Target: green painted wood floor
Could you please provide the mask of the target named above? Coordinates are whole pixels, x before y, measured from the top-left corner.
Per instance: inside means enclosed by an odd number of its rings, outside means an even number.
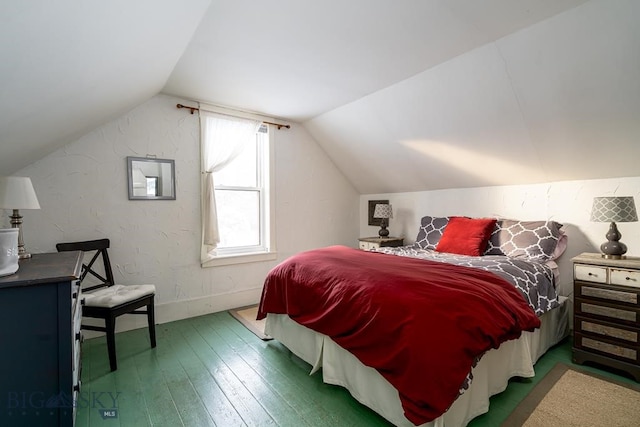
[[[310,366],[292,354],[277,341],[263,342],[225,312],[157,325],[157,349],[150,349],[147,330],[141,329],[117,334],[118,371],[109,372],[105,338],[86,340],[83,347],[82,391],[78,404],[76,426],[169,426],[307,426],[390,426],[388,422],[353,399],[345,389],[322,383],[320,372],[309,377]],[[498,426],[540,379],[558,362],[571,363],[570,340],[565,340],[540,359],[536,366],[537,377],[511,381],[506,391],[492,398],[489,412],[473,420],[470,426]]]

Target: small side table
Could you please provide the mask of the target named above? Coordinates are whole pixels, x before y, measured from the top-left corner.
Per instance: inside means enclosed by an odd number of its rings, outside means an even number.
[[[628,257],[620,260],[606,259],[595,253],[584,253],[573,258],[574,270],[574,328],[573,361],[577,363],[592,362],[628,372],[636,381],[640,382],[640,257]]]
[[[394,247],[403,246],[403,237],[366,237],[359,239],[359,249],[363,250],[367,250],[376,249],[382,247]]]

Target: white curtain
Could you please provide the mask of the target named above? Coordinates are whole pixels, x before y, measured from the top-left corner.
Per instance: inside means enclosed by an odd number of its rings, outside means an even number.
[[[214,186],[213,173],[223,169],[240,154],[248,144],[255,143],[256,133],[261,123],[260,121],[212,113],[200,108],[202,173],[202,240],[201,261],[204,262],[213,258],[216,246],[220,242]]]

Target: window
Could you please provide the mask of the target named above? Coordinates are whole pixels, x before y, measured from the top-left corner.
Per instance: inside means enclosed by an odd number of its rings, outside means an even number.
[[[260,132],[256,133],[255,142],[247,145],[242,152],[224,168],[214,174],[214,178],[220,239],[217,249],[219,253],[230,252],[255,252],[268,250],[269,233],[266,224],[268,217],[267,210],[261,207],[268,206],[267,191],[264,184],[268,182],[268,151],[268,128],[263,124]]]
[[[275,251],[273,235],[273,203],[270,189],[272,166],[272,147],[268,126],[258,121],[253,121],[210,113],[201,109],[203,168],[203,247],[202,265],[208,266],[275,259]],[[207,174],[211,175],[213,187],[213,209],[210,209],[210,221],[216,220],[208,244],[206,242],[207,195],[211,183],[207,181]]]

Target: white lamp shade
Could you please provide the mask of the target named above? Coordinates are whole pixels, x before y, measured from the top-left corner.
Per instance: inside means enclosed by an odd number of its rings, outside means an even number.
[[[373,216],[375,218],[393,218],[392,207],[392,205],[388,204],[376,204]]]
[[[41,209],[30,178],[28,177],[6,176],[4,177],[0,177],[0,208],[5,209]]]

